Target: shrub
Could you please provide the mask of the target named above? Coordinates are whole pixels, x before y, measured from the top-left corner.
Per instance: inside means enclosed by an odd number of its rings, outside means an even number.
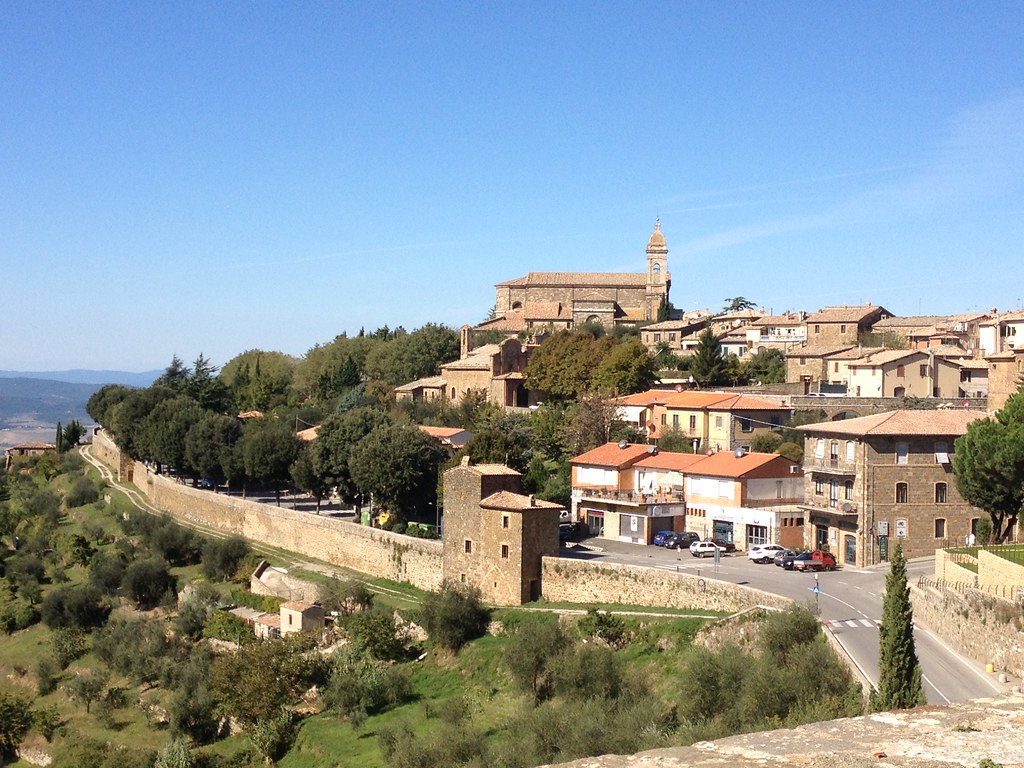
[[[51,648],[53,655],[53,659],[61,670],[66,669],[72,661],[82,657],[88,650],[88,645],[85,634],[80,627],[61,627],[53,630],[50,639]]]
[[[332,669],[329,683],[322,694],[324,703],[344,717],[375,715],[403,703],[412,697],[413,691],[407,670],[397,665],[387,665],[365,659],[352,652],[340,651],[332,659]]]
[[[365,652],[375,659],[387,660],[400,659],[404,654],[404,645],[399,635],[397,623],[393,612],[390,608],[380,607],[350,616],[346,622],[345,627],[352,642],[360,650]]]
[[[177,583],[176,579],[170,572],[166,562],[159,558],[149,558],[131,563],[125,571],[122,586],[122,592],[131,599],[143,610],[151,609],[165,600],[174,601]]]
[[[444,582],[440,591],[428,594],[424,600],[421,609],[422,623],[431,641],[441,647],[455,652],[468,641],[484,635],[490,619],[490,611],[481,604],[479,591],[462,587],[451,582]]]
[[[52,629],[67,627],[75,627],[86,629],[102,625],[110,611],[110,606],[103,601],[103,596],[98,588],[91,584],[79,586],[64,586],[50,591],[43,601],[41,608],[42,621]]]
[[[226,611],[215,611],[208,619],[203,628],[203,637],[223,640],[240,644],[252,642],[256,639],[252,628],[242,619]]]
[[[44,696],[54,691],[60,678],[60,668],[56,662],[50,657],[43,656],[37,660],[36,671],[36,677],[37,691],[40,696]]]
[[[333,577],[320,586],[318,598],[326,611],[334,611],[343,617],[370,609],[373,605],[373,595],[364,583],[354,579],[343,581]]]
[[[626,625],[622,618],[616,616],[609,612],[602,612],[590,607],[585,617],[580,620],[578,628],[582,635],[598,638],[613,648],[618,648],[625,644],[627,637]]]
[[[0,690],[0,760],[5,761],[16,757],[16,750],[32,724],[32,718],[31,705],[28,699],[16,693]]]
[[[242,539],[237,536],[225,539],[208,539],[202,547],[202,567],[204,575],[211,580],[226,581],[234,577],[239,565],[249,552],[249,545]]]
[[[81,475],[73,481],[65,496],[65,503],[70,508],[77,508],[96,502],[100,496],[99,490],[94,482],[87,476]]]

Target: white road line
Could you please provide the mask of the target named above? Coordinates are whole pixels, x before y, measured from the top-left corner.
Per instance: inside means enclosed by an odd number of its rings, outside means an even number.
[[[862,611],[857,608],[853,605],[840,599],[829,593],[819,593],[823,596],[836,601],[859,614],[865,618],[870,618]],[[813,591],[813,589],[809,587],[808,591]]]
[[[871,627],[875,626],[873,622],[869,620],[865,619],[861,619],[860,624],[865,627]]]
[[[946,697],[922,672],[922,681],[929,686],[944,700],[946,704],[950,704],[951,700]]]
[[[856,620],[847,620],[843,622],[847,627],[855,628],[859,626]]]

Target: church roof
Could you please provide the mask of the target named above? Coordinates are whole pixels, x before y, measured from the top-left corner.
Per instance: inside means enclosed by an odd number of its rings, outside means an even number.
[[[496,287],[584,286],[607,287],[630,287],[647,286],[647,273],[613,273],[561,272],[530,272],[526,275],[516,279],[496,284]]]

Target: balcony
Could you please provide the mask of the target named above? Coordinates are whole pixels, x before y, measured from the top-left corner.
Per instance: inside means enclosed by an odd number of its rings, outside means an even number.
[[[681,515],[685,513],[685,497],[682,491],[650,494],[637,491],[625,491],[601,488],[577,488],[572,489],[572,496],[576,500],[602,504],[608,506],[616,506],[629,507],[628,513],[652,516],[664,516]]]
[[[826,457],[812,457],[805,460],[804,471],[810,470],[821,471],[836,474],[856,474],[856,462],[835,456],[828,456]]]

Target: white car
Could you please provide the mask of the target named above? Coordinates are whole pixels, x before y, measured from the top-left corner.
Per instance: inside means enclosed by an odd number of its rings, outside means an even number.
[[[714,556],[717,549],[721,554],[726,551],[725,547],[720,546],[708,539],[703,541],[696,541],[690,544],[689,549],[692,556],[697,557],[701,557]]]
[[[756,545],[750,548],[747,553],[748,558],[753,562],[762,564],[772,562],[777,554],[785,550],[785,548],[776,544],[766,544],[762,545]]]

